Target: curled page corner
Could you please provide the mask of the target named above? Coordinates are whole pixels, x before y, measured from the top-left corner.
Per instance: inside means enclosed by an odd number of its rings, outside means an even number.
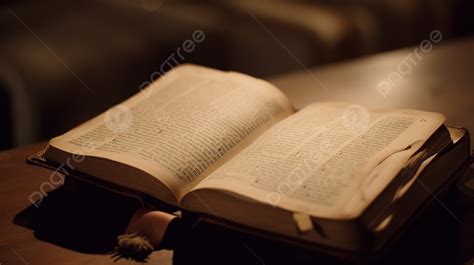
[[[399,199],[404,195],[417,179],[418,177],[421,173],[437,155],[438,154],[435,154],[424,160],[413,175],[411,179],[406,183],[399,187],[399,188],[394,196],[393,201],[395,201]]]

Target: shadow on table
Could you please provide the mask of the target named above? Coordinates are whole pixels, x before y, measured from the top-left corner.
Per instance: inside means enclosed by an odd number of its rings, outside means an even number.
[[[398,240],[391,245],[390,251],[378,257],[371,256],[363,257],[357,260],[352,259],[332,257],[276,242],[271,242],[254,237],[247,236],[237,233],[232,234],[219,227],[205,228],[206,224],[194,228],[190,236],[175,249],[174,256],[174,264],[190,264],[194,263],[217,264],[319,264],[331,265],[354,264],[380,264],[389,265],[412,264],[473,264],[465,262],[473,259],[474,247],[474,210],[471,203],[467,204],[457,190],[453,188],[447,192],[438,196],[415,222],[404,233]]]
[[[38,208],[32,205],[15,216],[14,223],[34,230],[35,238],[76,251],[86,253],[104,254],[114,249],[117,236],[123,232],[135,210],[140,206],[136,200],[102,190],[96,186],[78,181],[72,178],[66,178],[65,184],[51,192],[44,198]],[[442,204],[434,202],[431,208],[424,213],[395,245],[390,253],[376,264],[461,264],[470,258],[466,253],[474,253],[474,245],[470,245],[473,238],[470,222],[474,222],[474,209],[458,210],[454,199],[447,197]],[[276,242],[270,242],[236,233],[230,233],[219,227],[208,227],[204,226],[196,226],[175,249],[173,259],[174,264],[267,264],[367,264],[367,262],[350,262],[306,251]],[[447,211],[445,207],[449,208],[451,212]]]
[[[174,252],[174,264],[189,264],[193,263],[218,264],[258,264],[262,265],[281,264],[323,264],[327,265],[372,264],[397,265],[404,264],[463,264],[471,258],[469,253],[474,253],[474,246],[470,246],[465,240],[472,231],[464,231],[463,224],[458,222],[441,204],[435,204],[407,231],[402,238],[394,244],[390,252],[381,257],[368,257],[358,260],[350,260],[333,257],[308,251],[276,242],[270,242],[236,234],[229,234],[221,228],[195,228],[190,238],[181,244]],[[473,215],[469,220],[474,220]],[[453,211],[453,207],[448,206]]]
[[[66,178],[64,185],[48,193],[37,207],[33,204],[15,216],[13,223],[34,230],[34,236],[41,240],[73,250],[80,252],[97,254],[110,252],[115,246],[117,236],[123,233],[132,215],[139,205],[138,201],[109,192],[105,192],[101,189],[93,185],[78,181],[72,178]]]

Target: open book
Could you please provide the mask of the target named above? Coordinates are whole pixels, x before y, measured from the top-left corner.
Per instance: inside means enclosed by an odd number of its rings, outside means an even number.
[[[102,180],[138,191],[188,211],[214,217],[250,228],[350,250],[361,250],[366,233],[387,230],[391,223],[400,225],[410,216],[394,218],[394,214],[401,209],[397,203],[403,199],[433,160],[464,142],[455,155],[451,155],[451,167],[427,181],[426,188],[435,191],[445,183],[462,162],[469,157],[469,139],[464,130],[444,127],[445,118],[442,114],[408,109],[368,110],[361,106],[337,102],[317,102],[295,112],[287,97],[278,89],[268,82],[235,72],[225,72],[192,65],[183,65],[174,69],[126,101],[89,121],[50,141],[44,155],[47,160],[59,163],[69,163],[77,170]],[[419,206],[430,194],[411,195],[409,205]]]

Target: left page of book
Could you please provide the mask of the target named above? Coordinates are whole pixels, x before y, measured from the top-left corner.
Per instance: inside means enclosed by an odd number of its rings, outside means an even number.
[[[115,182],[121,185],[141,189],[135,181],[133,176],[116,182],[95,159],[96,168],[92,168],[88,163],[88,157],[94,157],[109,161],[117,162],[117,167],[126,171],[128,167],[133,167],[145,172],[166,185],[175,196],[176,201],[205,177],[253,141],[274,124],[292,114],[293,108],[284,94],[269,83],[246,75],[232,72],[225,72],[192,65],[183,65],[174,69],[129,99],[89,121],[50,141],[50,146],[70,154],[84,154],[85,162],[77,163],[76,168],[86,173]]]

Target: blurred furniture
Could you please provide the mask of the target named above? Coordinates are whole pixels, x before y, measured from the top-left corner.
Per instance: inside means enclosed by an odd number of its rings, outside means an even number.
[[[178,59],[177,63],[190,62],[226,70],[233,70],[263,77],[329,63],[376,52],[419,43],[434,29],[442,30],[444,39],[472,32],[471,12],[466,11],[474,4],[468,0],[367,1],[341,0],[310,1],[270,0],[229,0],[225,1],[159,0],[103,0],[66,2],[62,1],[9,1],[0,4],[1,33],[0,54],[0,85],[1,105],[0,149],[21,145],[51,138],[96,115],[138,91],[144,83],[156,78],[161,65],[180,48],[196,29],[205,32],[205,40],[197,45],[193,51]]]
[[[191,23],[169,15],[148,11],[139,6],[128,5],[106,1],[94,1],[94,4],[83,2],[68,3],[60,1],[51,1],[41,2],[16,2],[2,7],[1,11],[2,25],[0,29],[3,41],[0,45],[0,86],[9,110],[7,115],[11,121],[9,125],[0,127],[2,131],[9,130],[10,145],[20,145],[51,137],[69,129],[125,99],[136,92],[144,82],[150,81],[152,73],[158,70],[162,62],[173,53],[187,39],[191,39],[193,30],[200,29],[204,31],[208,40],[217,38],[212,28],[207,27],[205,23]],[[205,55],[218,48],[211,42],[205,42],[185,59],[190,62],[196,57],[205,64],[211,65],[218,60],[207,59]]]
[[[3,264],[67,264],[110,264],[111,260],[107,252],[113,248],[114,236],[124,229],[136,205],[111,193],[101,191],[87,185],[65,185],[55,189],[56,185],[52,185],[52,172],[41,168],[27,165],[23,162],[27,156],[43,148],[46,142],[7,151],[0,152],[1,217],[0,222],[0,259]],[[463,125],[474,131],[471,115],[473,107],[474,92],[471,88],[474,81],[471,71],[473,63],[474,38],[443,44],[426,54],[410,75],[384,98],[375,88],[414,47],[385,53],[353,61],[276,77],[269,80],[285,91],[295,106],[299,108],[311,102],[330,100],[346,100],[375,107],[410,107],[445,112],[453,123]],[[458,201],[437,199],[444,204],[433,203],[437,208],[423,216],[400,241],[382,264],[466,264],[474,252],[474,208]],[[254,246],[240,238],[215,240],[207,234],[189,240],[188,247],[175,251],[174,264],[184,264],[191,261],[198,264],[227,264],[239,261],[244,257],[249,260],[244,264],[302,263],[307,264],[351,264],[346,262],[330,260],[326,257],[317,257],[275,246]],[[172,251],[159,251],[152,255],[150,263],[171,264]],[[29,199],[32,194],[41,191],[48,192],[37,209]],[[462,222],[457,221],[445,207],[449,208]],[[121,260],[116,264],[134,264]],[[469,174],[474,175],[474,169],[470,168]]]
[[[440,112],[447,115],[447,124],[465,126],[470,132],[474,132],[474,121],[471,116],[474,111],[474,76],[472,72],[474,65],[474,37],[456,40],[444,41],[433,45],[433,49],[426,53],[419,51],[420,59],[406,60],[409,55],[415,57],[415,47],[420,50],[419,46],[373,55],[343,63],[334,64],[315,69],[310,69],[273,77],[268,79],[283,91],[292,101],[297,109],[315,101],[346,101],[372,108],[408,108]],[[393,84],[388,91],[381,91],[381,84],[390,80]],[[410,72],[407,67],[398,68],[408,62],[410,66]]]

